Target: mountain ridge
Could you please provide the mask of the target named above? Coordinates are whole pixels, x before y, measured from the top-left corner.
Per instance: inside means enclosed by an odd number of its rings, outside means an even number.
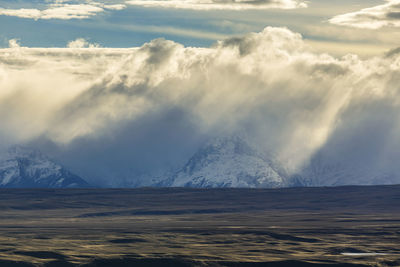
[[[160,185],[176,187],[195,187],[206,188],[229,187],[254,188],[275,188],[282,187],[286,184],[284,180],[273,167],[271,162],[264,158],[260,153],[250,146],[241,137],[232,136],[224,138],[216,138],[202,147],[188,160],[184,166],[171,177],[170,177]]]
[[[0,188],[82,188],[91,187],[84,179],[74,174],[59,164],[53,161],[42,153],[40,151],[23,146],[15,145],[5,150],[0,153]]]

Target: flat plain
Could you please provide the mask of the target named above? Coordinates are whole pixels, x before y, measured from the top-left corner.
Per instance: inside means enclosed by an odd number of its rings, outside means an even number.
[[[400,266],[400,186],[371,186],[365,187],[267,189],[186,189],[182,188],[98,189],[0,189],[0,266],[299,266]]]

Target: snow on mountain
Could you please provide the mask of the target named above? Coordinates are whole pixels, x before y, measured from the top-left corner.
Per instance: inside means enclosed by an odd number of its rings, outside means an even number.
[[[290,174],[284,169],[285,164],[275,161],[271,155],[264,154],[252,147],[242,138],[236,136],[214,139],[198,150],[179,171],[164,171],[140,174],[136,174],[133,178],[128,177],[125,182],[112,186],[119,187],[143,187],[147,186],[168,187],[182,187],[215,188],[221,187],[254,188],[304,187],[356,185],[400,184],[400,176],[397,172],[373,163],[367,164],[356,157],[333,157],[326,153],[317,153],[301,168],[294,174]],[[67,188],[90,187],[88,183],[78,176],[73,174],[38,151],[20,146],[16,146],[0,151],[0,188]]]
[[[159,185],[162,186],[185,187],[213,188],[222,187],[259,188],[274,188],[283,187],[285,184],[284,180],[274,168],[272,163],[267,160],[259,153],[248,145],[245,141],[238,137],[229,137],[216,139],[197,151],[190,159],[180,171]]]
[[[68,188],[89,187],[88,183],[78,176],[73,174],[58,164],[52,161],[40,152],[39,151],[19,146],[14,146],[4,151],[0,152],[0,187],[15,188]]]
[[[362,160],[358,162],[356,160],[343,157],[332,158],[320,153],[315,155],[301,168],[294,174],[290,174],[284,169],[284,164],[275,161],[273,157],[260,153],[239,137],[228,137],[215,139],[197,151],[181,169],[167,179],[155,185],[160,186],[212,188],[225,187],[252,188],[306,187],[361,185],[396,184],[400,183],[400,176],[384,168],[380,168],[375,164],[365,164]]]
[[[322,155],[317,154],[299,172],[291,177],[290,180],[289,186],[312,186],[316,187],[321,186],[333,186],[356,185],[371,185],[398,184],[400,181],[399,176],[394,173],[387,170],[381,169],[376,166],[361,163],[357,163],[346,158],[341,160],[335,159],[334,160],[326,158]]]

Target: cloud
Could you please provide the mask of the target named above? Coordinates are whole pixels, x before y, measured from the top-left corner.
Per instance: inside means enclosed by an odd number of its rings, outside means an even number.
[[[120,26],[120,28],[128,31],[139,32],[149,33],[166,34],[176,36],[191,37],[189,38],[199,39],[218,40],[223,39],[229,36],[229,35],[214,32],[210,31],[198,30],[183,28],[167,26],[142,25],[135,25],[126,25]]]
[[[269,9],[273,8],[280,9],[287,9],[302,8],[307,7],[307,3],[302,1],[294,0],[230,0],[226,1],[214,0],[131,0],[126,2],[126,4],[147,7],[152,7],[171,8],[182,9],[205,10],[238,10],[261,9]]]
[[[47,5],[45,9],[27,8],[12,9],[0,8],[0,15],[20,17],[21,18],[26,18],[38,20],[39,19],[59,19],[63,20],[76,19],[86,19],[94,16],[107,10],[120,10],[125,8],[126,6],[122,4],[117,4],[109,5],[101,3],[88,1],[84,4],[77,3],[70,1],[55,1]]]
[[[126,5],[124,4],[116,4],[110,5],[97,3],[95,4],[99,5],[105,9],[112,10],[122,10],[126,8]]]
[[[73,41],[70,41],[67,45],[68,48],[99,48],[100,46],[99,44],[95,44],[89,43],[86,39],[82,38],[79,38]]]
[[[19,40],[17,39],[10,39],[8,43],[9,43],[9,48],[16,48],[20,47]]]
[[[339,25],[359,28],[374,29],[378,29],[384,27],[400,27],[400,0],[386,0],[387,4],[379,5],[374,7],[362,9],[362,10],[350,13],[340,15],[336,16],[329,20],[330,23]]]
[[[127,147],[126,142],[136,143],[135,133],[143,132],[146,127],[153,135],[142,134],[143,144],[150,144],[161,139],[150,140],[157,133],[174,133],[174,124],[162,123],[164,114],[172,114],[170,120],[186,118],[180,129],[191,128],[188,132],[211,136],[245,131],[259,148],[275,155],[289,171],[293,171],[309,159],[337,134],[341,136],[338,140],[348,140],[342,136],[351,136],[347,131],[337,131],[338,124],[347,129],[359,118],[379,118],[378,113],[382,116],[389,116],[391,135],[382,139],[386,150],[396,149],[400,122],[396,112],[391,112],[381,107],[390,106],[392,111],[398,111],[400,103],[400,58],[398,52],[363,60],[353,54],[340,58],[313,52],[304,42],[301,35],[284,28],[267,27],[261,33],[253,33],[220,41],[209,48],[185,47],[178,43],[158,38],[140,47],[125,49],[92,47],[83,40],[71,42],[68,48],[29,48],[19,45],[0,50],[0,119],[1,123],[0,138],[6,142],[15,143],[28,142],[39,138],[49,140],[66,148],[80,140],[104,140],[106,135],[118,144],[117,132],[126,126],[128,130],[122,139],[125,143],[116,147]],[[344,117],[356,110],[360,116],[348,121]],[[369,135],[371,131],[360,132],[353,129],[350,134]],[[164,156],[168,157],[168,149],[164,149]],[[181,133],[185,138],[190,134]]]

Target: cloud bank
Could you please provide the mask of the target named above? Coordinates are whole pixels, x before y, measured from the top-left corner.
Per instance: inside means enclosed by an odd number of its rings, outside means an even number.
[[[307,7],[307,3],[303,1],[295,0],[230,0],[226,1],[214,0],[131,0],[126,2],[126,4],[147,7],[152,7],[171,8],[182,9],[205,10],[238,10],[261,9],[288,9],[303,8]]]
[[[400,27],[400,0],[386,0],[387,4],[379,5],[374,7],[362,9],[362,10],[350,13],[340,15],[336,16],[329,20],[330,23],[339,25],[359,28],[374,29],[378,29],[384,27]]]
[[[108,10],[121,10],[126,8],[126,5],[130,5],[148,7],[155,7],[202,10],[236,10],[259,9],[268,9],[272,8],[283,9],[290,9],[307,7],[307,3],[297,0],[231,0],[227,1],[211,0],[132,0],[119,3],[107,4],[106,3],[87,0],[82,3],[82,1],[70,0],[54,0],[49,2],[43,9],[35,8],[17,8],[19,9],[0,8],[0,15],[32,19],[36,20],[41,19],[45,20],[52,19],[70,20],[71,19],[87,19]]]
[[[82,3],[71,1],[55,1],[47,5],[45,9],[27,8],[12,9],[0,8],[0,15],[20,17],[21,18],[27,18],[36,20],[41,19],[47,20],[50,19],[59,19],[63,20],[76,19],[87,19],[107,10],[120,10],[125,8],[126,6],[122,4],[112,4],[110,5],[97,2],[88,1],[82,4]]]
[[[315,53],[303,41],[301,35],[284,28],[267,27],[261,32],[220,41],[210,48],[185,47],[178,43],[162,39],[157,39],[138,47],[128,49],[100,48],[81,40],[70,43],[69,48],[27,48],[20,45],[14,40],[10,42],[10,48],[0,49],[0,136],[2,144],[27,142],[38,139],[46,139],[65,147],[83,140],[104,140],[105,135],[114,140],[115,147],[124,148],[129,143],[142,144],[141,154],[126,159],[138,158],[142,160],[146,145],[151,146],[160,141],[165,158],[174,151],[167,144],[178,135],[183,140],[194,133],[209,136],[245,132],[258,147],[275,155],[290,172],[307,162],[318,151],[330,144],[333,150],[340,151],[337,147],[347,147],[362,140],[365,147],[363,154],[373,153],[381,158],[398,154],[400,130],[399,106],[400,102],[400,54],[395,50],[387,55],[363,60],[354,55],[349,55],[339,59],[326,54]],[[127,129],[121,142],[113,138],[121,128]],[[379,140],[379,149],[367,142]],[[138,152],[133,146],[130,153]],[[149,136],[159,136],[149,141]]]

